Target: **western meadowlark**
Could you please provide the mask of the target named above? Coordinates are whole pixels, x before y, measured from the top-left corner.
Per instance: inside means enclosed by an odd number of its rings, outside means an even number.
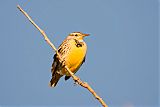
[[[57,54],[54,55],[54,59],[51,70],[52,75],[52,79],[50,81],[50,85],[51,87],[55,87],[59,80],[64,74],[65,76],[65,80],[68,80],[70,77],[69,73],[67,71],[64,67],[63,64],[64,64],[70,69],[72,73],[76,73],[77,71],[80,67],[85,61],[86,52],[87,50],[87,46],[85,42],[84,43],[83,39],[85,36],[89,36],[89,34],[85,34],[80,32],[72,32],[74,33],[70,33],[67,38],[63,41],[61,45],[59,46],[58,51],[59,54],[62,59],[62,63],[60,63],[58,58]]]

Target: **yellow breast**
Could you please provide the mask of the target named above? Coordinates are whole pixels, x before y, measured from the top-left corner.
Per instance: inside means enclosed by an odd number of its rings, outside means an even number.
[[[71,40],[69,44],[70,44],[70,50],[66,56],[65,57],[65,63],[70,69],[74,74],[77,70],[78,70],[82,63],[85,57],[87,49],[87,47],[84,41],[83,44],[83,45],[79,47],[78,48],[75,44],[75,41],[73,40]],[[66,70],[61,71],[66,75],[69,75],[67,71],[66,73]]]

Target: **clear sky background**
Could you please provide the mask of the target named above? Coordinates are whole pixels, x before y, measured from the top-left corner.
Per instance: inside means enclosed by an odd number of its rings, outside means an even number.
[[[83,80],[88,82],[95,90],[106,102],[111,107],[144,107],[148,106],[153,107],[158,107],[159,86],[158,75],[158,18],[158,7],[159,3],[158,0],[28,0],[1,0],[0,3],[0,60],[0,105],[2,106],[40,106],[95,106],[99,107],[100,105],[87,90],[79,86],[75,86],[73,80],[64,81],[64,77],[60,80],[56,88],[51,88],[47,86],[51,78],[51,74],[50,70],[53,59],[54,52],[52,50],[46,43],[41,35],[28,21],[16,7],[18,3],[31,15],[34,20],[47,34],[57,48],[68,34],[75,31],[80,31],[86,33],[91,33],[90,37],[85,38],[85,40],[88,45],[88,50],[86,60],[86,62],[76,74],[78,76]]]

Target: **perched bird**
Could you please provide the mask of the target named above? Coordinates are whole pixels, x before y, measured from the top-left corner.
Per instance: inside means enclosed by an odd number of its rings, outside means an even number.
[[[52,87],[55,87],[59,80],[64,74],[65,76],[65,80],[68,80],[70,77],[69,73],[67,71],[64,67],[63,64],[64,64],[70,69],[72,73],[76,73],[77,71],[80,67],[85,61],[86,52],[87,50],[87,46],[83,39],[85,36],[89,36],[89,34],[85,34],[80,32],[72,32],[74,33],[70,33],[67,38],[63,41],[61,45],[59,46],[58,51],[59,54],[62,59],[62,63],[60,63],[58,58],[57,54],[54,55],[54,59],[51,70],[52,75],[52,79],[50,80],[50,84],[48,84]]]

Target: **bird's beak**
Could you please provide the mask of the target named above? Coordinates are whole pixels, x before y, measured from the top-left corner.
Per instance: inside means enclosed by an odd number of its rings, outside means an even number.
[[[83,34],[84,37],[87,36],[91,35],[89,34]]]

